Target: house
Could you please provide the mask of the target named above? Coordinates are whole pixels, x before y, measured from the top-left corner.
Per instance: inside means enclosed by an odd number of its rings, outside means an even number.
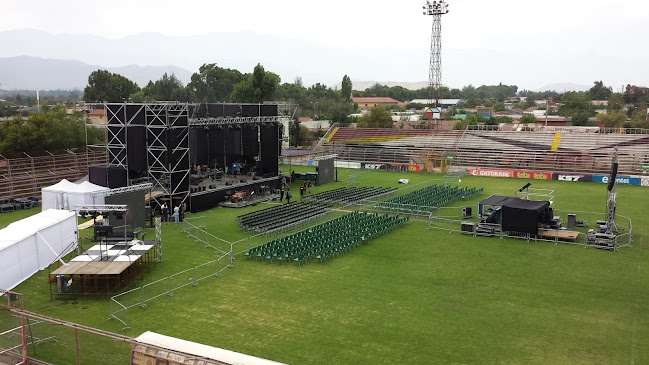
[[[359,106],[360,109],[368,110],[376,106],[383,106],[383,107],[391,105],[399,105],[400,101],[389,97],[352,97],[352,101]]]
[[[87,113],[89,118],[94,119],[106,120],[107,118],[106,110],[104,109],[95,109]]]

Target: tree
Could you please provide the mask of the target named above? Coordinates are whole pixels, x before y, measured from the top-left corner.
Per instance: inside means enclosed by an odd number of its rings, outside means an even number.
[[[627,118],[626,112],[620,111],[615,111],[605,114],[597,114],[596,117],[603,123],[605,127],[614,128],[618,127],[622,127]]]
[[[272,100],[275,93],[281,80],[279,76],[271,72],[266,72],[264,68],[261,64],[257,64],[254,69],[252,74],[246,74],[241,82],[237,83],[234,87],[231,95],[231,99],[236,102],[241,102],[260,103],[264,101]]]
[[[0,124],[0,154],[9,156],[24,152],[36,154],[45,151],[60,151],[72,148],[85,148],[85,141],[86,131],[84,127],[85,120],[84,115],[80,112],[68,114],[64,105],[58,105],[54,107],[44,106],[41,113],[32,113],[26,118],[17,116]],[[88,134],[88,143],[97,144],[102,134],[91,126],[86,126]]]
[[[357,127],[362,128],[393,128],[394,126],[390,112],[381,106],[375,106],[367,113],[359,118],[357,122]]]
[[[173,73],[169,75],[165,72],[160,79],[154,82],[149,82],[142,90],[143,94],[145,95],[147,100],[172,101],[172,100],[183,101],[189,101],[190,97],[184,85]],[[133,95],[139,97],[138,92]]]
[[[524,113],[519,120],[520,123],[536,123],[537,121],[537,119],[534,114],[528,113]]]
[[[588,92],[590,96],[591,100],[607,100],[611,94],[612,92],[611,88],[608,88],[603,85],[603,81],[595,81],[593,86]]]
[[[344,75],[342,82],[341,90],[342,96],[342,101],[347,103],[351,103],[352,83],[348,75]]]
[[[235,85],[243,80],[243,75],[238,70],[222,68],[213,63],[211,64],[204,64],[199,68],[199,72],[192,75],[191,80],[187,87],[191,96],[192,100],[203,102],[229,102]]]
[[[573,92],[567,92],[562,95],[560,101],[561,105],[559,108],[559,115],[565,116],[573,118],[573,125],[576,117],[578,121],[583,121],[584,115],[587,121],[589,117],[594,115],[594,109],[590,101],[589,94]],[[584,123],[579,125],[585,125]]]
[[[608,103],[607,108],[608,111],[618,111],[623,109],[624,105],[623,97],[621,94],[617,93],[611,93],[611,94],[608,99]]]
[[[88,78],[88,84],[84,89],[84,100],[87,102],[122,102],[128,99],[130,95],[140,90],[137,84],[123,76],[104,70],[92,71]]]

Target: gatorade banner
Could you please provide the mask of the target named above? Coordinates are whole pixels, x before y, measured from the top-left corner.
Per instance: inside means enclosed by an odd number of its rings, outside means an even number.
[[[514,171],[510,170],[490,169],[485,169],[477,168],[475,169],[469,169],[469,174],[474,176],[493,177],[511,178],[514,177]]]

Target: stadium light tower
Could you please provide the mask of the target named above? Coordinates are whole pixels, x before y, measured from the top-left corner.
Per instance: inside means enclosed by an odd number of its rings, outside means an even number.
[[[424,11],[423,14],[433,16],[430,53],[429,76],[429,80],[428,99],[430,104],[434,101],[436,109],[439,105],[439,101],[441,94],[441,85],[442,87],[441,74],[441,16],[449,12],[447,3],[445,0],[433,1],[426,0],[426,3],[423,7]]]

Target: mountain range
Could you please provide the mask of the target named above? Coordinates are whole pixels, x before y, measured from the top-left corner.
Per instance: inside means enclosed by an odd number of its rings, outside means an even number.
[[[129,65],[118,67],[105,67],[97,65],[91,65],[75,60],[63,60],[26,56],[0,58],[0,81],[2,89],[38,89],[42,90],[59,89],[83,89],[87,84],[90,73],[99,69],[104,69],[124,76],[144,87],[151,80],[156,81],[165,73],[174,74],[184,83],[189,83],[192,72],[176,66],[147,66]]]

